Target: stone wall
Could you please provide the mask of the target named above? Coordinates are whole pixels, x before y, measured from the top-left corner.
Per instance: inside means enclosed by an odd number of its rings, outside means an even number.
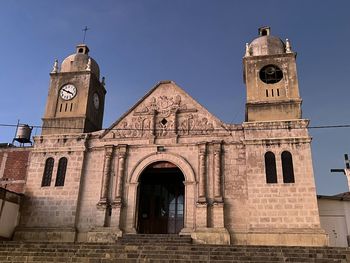
[[[32,152],[25,192],[25,196],[19,228],[15,236],[16,239],[34,240],[39,239],[46,238],[52,241],[74,241],[75,235],[76,214],[78,208],[80,184],[81,176],[83,172],[86,135],[81,136],[41,136],[35,138],[35,147]],[[64,184],[63,186],[55,186],[59,158],[66,157],[68,161]],[[45,163],[48,158],[54,158],[54,163],[50,186],[42,186],[42,180],[45,167]],[[61,234],[62,231],[68,234]],[[37,231],[39,227],[40,231]],[[34,231],[30,230],[37,229]]]

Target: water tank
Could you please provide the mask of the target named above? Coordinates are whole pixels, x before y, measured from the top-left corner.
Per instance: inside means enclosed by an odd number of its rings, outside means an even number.
[[[32,127],[30,127],[26,124],[19,124],[17,129],[16,136],[14,139],[20,143],[31,143],[30,139],[31,135]]]

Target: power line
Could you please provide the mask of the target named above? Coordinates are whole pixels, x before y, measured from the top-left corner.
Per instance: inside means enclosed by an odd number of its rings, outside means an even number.
[[[271,125],[271,127],[244,127],[240,124],[226,124],[229,125],[235,125],[239,127],[227,127],[207,129],[197,129],[189,128],[188,131],[206,131],[204,132],[213,131],[220,131],[224,130],[229,131],[252,130],[269,130],[290,129],[327,129],[346,128],[350,128],[350,124],[328,125],[319,125],[304,127],[293,127],[286,125],[283,127],[278,127]],[[101,130],[124,131],[140,131],[140,130],[144,131],[163,130],[157,127],[153,129],[149,128],[111,128],[113,129],[106,128],[102,128]],[[31,125],[32,128],[58,129],[82,130],[82,127],[68,127],[54,126],[50,126]],[[0,123],[0,127],[17,127],[17,124],[8,124]],[[173,128],[169,131],[174,130]]]

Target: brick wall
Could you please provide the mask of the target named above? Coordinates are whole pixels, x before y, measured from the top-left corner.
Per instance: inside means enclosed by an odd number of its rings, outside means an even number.
[[[14,192],[19,193],[23,193],[24,189],[27,172],[28,164],[32,147],[24,148],[20,148],[10,148],[0,149],[0,186]]]

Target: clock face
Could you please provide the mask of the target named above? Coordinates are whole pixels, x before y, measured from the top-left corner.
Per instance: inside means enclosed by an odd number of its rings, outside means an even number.
[[[279,82],[283,77],[283,73],[281,69],[275,65],[266,65],[261,69],[259,74],[262,81],[267,84],[273,84]]]
[[[59,94],[60,92],[60,97],[64,100],[70,100],[74,98],[76,96],[77,90],[75,86],[71,84],[67,84],[61,88]]]
[[[100,103],[99,98],[99,97],[97,93],[94,93],[93,96],[93,101],[95,109],[98,109],[99,107],[99,101]]]

